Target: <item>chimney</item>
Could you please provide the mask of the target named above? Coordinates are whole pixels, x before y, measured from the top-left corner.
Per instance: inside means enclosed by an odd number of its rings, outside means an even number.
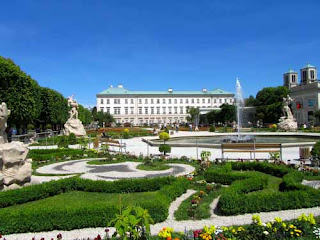
[[[120,84],[119,83],[118,88],[123,88],[123,86],[124,85]]]
[[[205,88],[202,89],[203,92],[207,92],[207,89]]]
[[[170,87],[168,90],[169,93],[172,93],[173,91],[172,87],[171,89]]]

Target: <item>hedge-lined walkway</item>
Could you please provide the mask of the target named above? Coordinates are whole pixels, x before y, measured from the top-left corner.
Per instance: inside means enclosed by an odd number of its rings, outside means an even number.
[[[164,222],[159,223],[151,226],[151,231],[153,235],[156,235],[163,227],[168,226],[172,227],[177,232],[183,232],[187,229],[188,230],[195,230],[203,228],[203,226],[207,225],[224,226],[241,225],[250,224],[252,221],[252,214],[243,214],[245,215],[229,216],[213,216],[209,219],[200,220],[196,220],[178,221],[172,219],[172,216],[169,215],[168,219]],[[55,238],[57,234],[61,233],[64,239],[70,240],[79,239],[95,238],[99,234],[104,237],[105,232],[105,228],[86,228],[82,229],[67,231],[57,231],[34,233],[28,233],[7,235],[4,237],[8,240],[31,240],[33,236],[37,239],[43,238],[48,239]],[[315,208],[310,208],[291,210],[277,211],[271,212],[255,213],[260,215],[263,222],[273,221],[275,217],[280,217],[285,221],[295,219],[303,213],[307,214],[311,213],[315,216],[320,216],[320,207],[313,207]],[[186,194],[184,194],[175,201],[171,203],[170,207],[171,211],[177,210],[180,204],[192,194],[192,190],[188,190]],[[114,229],[110,228],[110,234],[114,233]]]

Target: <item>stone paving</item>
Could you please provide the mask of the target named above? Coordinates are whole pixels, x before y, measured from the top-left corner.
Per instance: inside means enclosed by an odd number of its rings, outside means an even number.
[[[44,166],[37,169],[37,173],[44,174],[82,174],[81,177],[86,179],[99,180],[104,180],[111,181],[120,179],[137,178],[153,177],[170,176],[177,176],[186,175],[194,171],[195,168],[187,164],[172,164],[174,163],[166,164],[171,167],[167,170],[157,171],[150,171],[140,170],[136,168],[142,162],[128,162],[118,163],[99,165],[91,165],[86,163],[94,159],[83,159],[81,160],[74,160],[66,162],[57,163]]]

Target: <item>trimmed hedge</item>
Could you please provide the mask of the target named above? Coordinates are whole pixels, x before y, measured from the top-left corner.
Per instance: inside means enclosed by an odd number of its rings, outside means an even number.
[[[47,197],[74,190],[78,190],[90,192],[119,193],[128,193],[150,191],[157,191],[155,198],[145,198],[140,204],[141,207],[147,209],[155,222],[160,222],[165,220],[168,215],[168,209],[171,201],[185,192],[189,185],[187,180],[183,178],[178,179],[170,177],[166,178],[125,180],[114,182],[84,180],[76,177],[68,179],[65,179],[28,187],[22,189],[9,191],[0,193],[0,198],[1,206],[11,206],[11,207],[0,209],[0,218],[6,220],[0,222],[0,233],[4,234],[58,230],[68,230],[89,227],[101,227],[106,226],[109,221],[114,218],[115,214],[119,213],[119,205],[112,204],[106,200],[104,204],[76,205],[69,207],[62,204],[37,204],[31,202],[37,199],[43,199]],[[22,206],[14,206],[24,202],[30,202]]]
[[[230,187],[223,192],[219,200],[218,207],[222,215],[232,215],[248,213],[275,211],[279,210],[294,209],[320,206],[320,191],[307,186],[302,185],[301,182],[307,174],[295,170],[283,165],[277,165],[265,163],[249,162],[244,163],[238,162],[233,162],[219,168],[208,170],[205,174],[205,178],[207,182],[213,182],[225,184],[231,184]],[[258,172],[262,172],[273,176],[282,178],[282,182],[279,187],[279,191],[277,191],[266,189],[269,179]],[[232,172],[231,169],[241,171],[258,171],[256,172]]]
[[[37,150],[30,150],[28,154],[28,158],[32,158],[32,160],[36,162],[40,161],[44,161],[52,159],[57,157],[60,158],[71,156],[82,156],[84,152],[83,150],[79,149],[49,149],[47,150],[41,149]]]

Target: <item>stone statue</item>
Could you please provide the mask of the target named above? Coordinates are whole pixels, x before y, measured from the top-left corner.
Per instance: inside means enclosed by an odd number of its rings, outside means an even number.
[[[5,131],[7,126],[7,121],[8,117],[10,114],[10,110],[7,109],[7,107],[6,103],[3,102],[0,106],[0,144],[8,143],[7,142],[7,136]]]
[[[284,116],[282,116],[279,120],[278,127],[280,130],[289,131],[296,131],[298,127],[297,124],[297,123],[292,114],[291,110],[289,106],[293,100],[288,94],[284,99],[283,97],[283,106],[282,111]]]
[[[70,135],[68,134],[73,133],[77,136],[86,136],[86,132],[83,126],[81,121],[78,118],[78,113],[77,108],[78,110],[78,103],[73,99],[74,97],[74,93],[72,96],[68,97],[68,106],[72,108],[71,109],[69,112],[70,115],[68,120],[67,121],[64,126],[64,131],[65,135]]]
[[[68,105],[69,107],[70,105],[71,109],[69,112],[70,116],[69,118],[79,119],[78,118],[78,113],[77,109],[78,107],[78,103],[73,99],[74,95],[74,93],[72,96],[68,97]]]
[[[294,99],[292,99],[288,94],[287,97],[283,98],[283,106],[282,110],[284,117],[286,117],[288,119],[293,119],[293,116],[291,110],[289,106]]]
[[[1,133],[0,140],[0,190],[5,189],[5,190],[19,188],[24,185],[28,185],[31,179],[32,169],[32,160],[27,158],[28,150],[23,143],[19,142],[14,142],[8,143],[7,138],[5,134],[5,130],[7,125],[7,120],[10,113],[5,103],[0,104],[0,127]]]

